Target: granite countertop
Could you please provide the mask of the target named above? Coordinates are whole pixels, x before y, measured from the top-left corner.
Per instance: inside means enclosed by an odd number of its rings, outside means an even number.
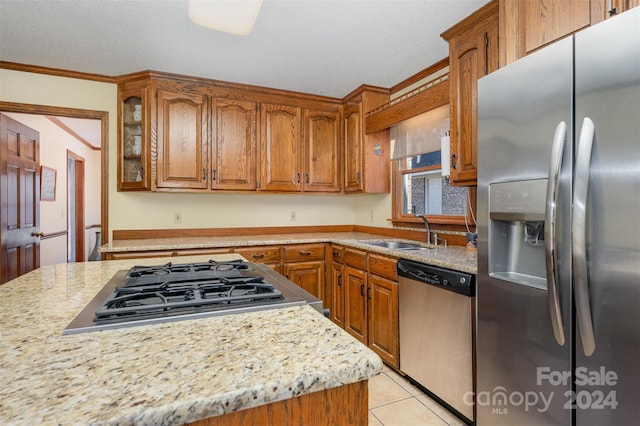
[[[0,424],[109,424],[130,425],[161,424],[172,425],[193,421],[368,379],[382,371],[382,362],[378,356],[308,305],[63,336],[61,332],[117,271],[136,265],[151,265],[176,258],[141,259],[52,265],[35,270],[0,287],[0,375],[3,379],[0,389]],[[193,262],[208,259],[228,260],[239,257],[232,255],[183,256],[180,261]]]
[[[374,234],[355,232],[281,234],[250,236],[196,237],[153,239],[121,240],[111,241],[101,247],[100,252],[116,252],[160,250],[198,249],[228,247],[241,247],[265,245],[316,243],[334,243],[400,258],[404,258],[451,269],[477,274],[477,253],[458,246],[439,247],[428,250],[412,251],[390,249],[366,244],[367,241],[404,241],[416,243],[416,241],[385,237]]]

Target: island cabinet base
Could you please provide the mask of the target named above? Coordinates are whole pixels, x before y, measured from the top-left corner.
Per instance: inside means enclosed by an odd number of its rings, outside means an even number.
[[[263,425],[303,425],[307,426],[320,425],[350,425],[364,426],[368,424],[368,381],[366,380],[343,386],[315,392],[297,397],[202,420],[188,424],[192,426],[240,426]]]

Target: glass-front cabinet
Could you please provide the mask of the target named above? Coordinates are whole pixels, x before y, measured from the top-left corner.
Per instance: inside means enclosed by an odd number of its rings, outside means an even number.
[[[146,128],[145,94],[145,87],[119,90],[119,126],[120,130],[118,148],[118,191],[149,190],[148,144]]]

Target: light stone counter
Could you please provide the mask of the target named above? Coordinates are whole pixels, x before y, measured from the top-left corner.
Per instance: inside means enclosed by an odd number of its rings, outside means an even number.
[[[467,250],[459,246],[439,247],[428,250],[413,251],[389,249],[365,244],[369,241],[405,241],[416,243],[415,241],[384,237],[379,235],[356,232],[281,234],[249,236],[197,237],[153,239],[122,240],[112,241],[102,246],[100,251],[104,253],[159,250],[201,249],[227,247],[240,247],[264,245],[315,243],[334,243],[379,253],[470,273],[477,274],[477,252]]]
[[[123,261],[93,262],[47,266],[31,272],[0,287],[0,424],[105,424],[134,425],[157,424],[170,425],[193,421],[368,379],[381,371],[382,363],[379,357],[311,307],[302,306],[63,336],[61,332],[117,271],[136,265],[151,265],[177,259],[172,258]],[[226,261],[238,255],[181,256],[180,261],[191,262],[213,258]]]

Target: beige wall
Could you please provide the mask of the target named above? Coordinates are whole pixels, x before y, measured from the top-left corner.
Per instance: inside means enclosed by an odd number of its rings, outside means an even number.
[[[109,113],[109,233],[113,230],[136,229],[193,228],[226,227],[332,225],[357,224],[369,226],[390,227],[387,219],[391,217],[390,195],[329,196],[325,195],[214,194],[122,193],[116,192],[117,88],[115,84],[97,82],[0,69],[0,100],[4,101],[105,111]],[[175,212],[181,212],[183,217],[182,224],[174,224]],[[290,211],[296,211],[296,222],[290,222]],[[371,222],[371,210],[375,218]]]

